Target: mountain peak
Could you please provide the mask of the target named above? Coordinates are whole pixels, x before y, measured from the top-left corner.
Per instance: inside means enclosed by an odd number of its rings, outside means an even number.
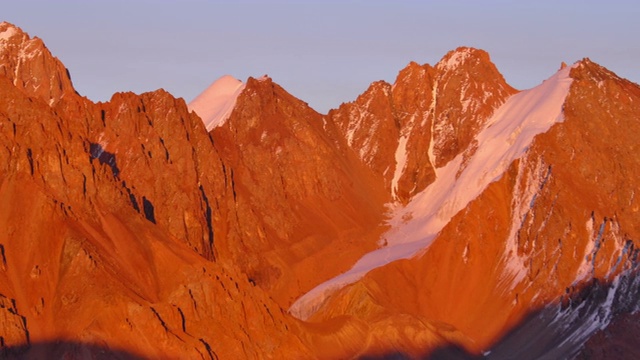
[[[414,61],[410,61],[404,69],[400,71],[415,70],[419,70],[417,71],[423,70],[430,65],[426,64],[422,65]]]
[[[436,65],[436,69],[443,71],[449,71],[457,69],[475,60],[475,63],[484,62],[490,62],[489,54],[486,51],[470,47],[458,47],[458,48],[447,53]]]
[[[239,80],[229,75],[224,75],[215,81],[206,89],[187,105],[189,109],[199,115],[204,123],[207,130],[210,131],[214,128],[223,124],[231,114],[236,102],[236,100],[246,85]]]
[[[32,53],[35,48],[44,48],[44,43],[37,37],[32,38],[20,28],[6,21],[0,23],[0,54],[9,52],[11,48],[24,47],[24,44],[33,42],[38,43],[38,46],[32,46],[35,44],[31,44],[30,49]],[[34,57],[24,53],[23,56],[28,55],[25,57]]]
[[[400,83],[408,81],[412,78],[416,77],[420,78],[424,76],[425,72],[430,70],[428,69],[433,69],[429,64],[425,64],[421,65],[414,61],[410,61],[408,65],[403,68],[398,74],[395,81],[394,86],[396,86]]]
[[[246,86],[248,88],[253,88],[268,87],[272,86],[276,84],[271,77],[266,74],[265,75],[258,77],[250,77],[247,79]]]
[[[602,66],[594,62],[588,58],[584,58],[577,62],[572,68],[571,76],[575,79],[579,79],[590,78],[597,81],[601,81],[609,79],[615,79],[621,81],[630,82],[621,78],[613,72]]]
[[[0,75],[6,76],[13,84],[30,96],[41,99],[50,105],[57,103],[62,97],[75,95],[69,73],[62,63],[49,52],[42,40],[36,37],[32,38],[18,27],[7,22],[1,22],[0,27]]]
[[[257,81],[268,81],[272,82],[273,81],[271,77],[267,74],[265,74],[259,77],[251,77],[248,79],[253,79]]]

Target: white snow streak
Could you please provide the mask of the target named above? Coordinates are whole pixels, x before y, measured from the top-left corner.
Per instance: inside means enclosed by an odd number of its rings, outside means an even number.
[[[442,168],[436,169],[436,181],[414,197],[412,201],[404,208],[397,210],[390,221],[391,229],[385,236],[387,246],[366,254],[348,271],[319,285],[297,300],[290,308],[290,313],[300,319],[306,319],[314,313],[328,296],[338,289],[355,282],[371,270],[382,266],[396,260],[409,258],[426,249],[437,235],[456,213],[465,208],[469,202],[476,198],[490,183],[500,178],[512,161],[522,156],[529,146],[535,135],[546,132],[555,122],[562,121],[562,107],[572,81],[569,75],[570,67],[563,69],[537,87],[512,96],[492,116],[477,137],[478,147],[463,170],[457,175],[463,159],[462,153]]]
[[[407,155],[406,152],[407,148],[406,148],[408,137],[408,135],[404,135],[400,137],[398,145],[395,154],[395,160],[396,162],[394,174],[391,185],[392,193],[394,197],[397,197],[398,182],[406,166]]]
[[[429,112],[431,116],[431,129],[429,146],[428,151],[428,156],[430,163],[434,169],[436,168],[435,157],[435,151],[434,153],[435,145],[435,127],[436,117],[437,95],[438,83],[437,79],[434,83],[432,91],[432,101],[430,105]],[[427,118],[425,115],[425,119]]]
[[[231,114],[235,106],[237,98],[245,87],[245,84],[229,75],[225,75],[212,83],[212,84],[193,100],[188,105],[189,110],[195,112],[200,116],[204,123],[208,132],[214,128],[223,124]]]
[[[595,245],[595,240],[597,236],[594,226],[595,226],[593,217],[589,217],[589,218],[585,224],[589,239],[586,244],[584,251],[581,257],[580,265],[576,273],[576,277],[574,283],[577,283],[582,280],[586,279],[591,272],[591,256],[593,256],[594,249]]]
[[[534,205],[536,198],[550,174],[540,159],[531,173],[527,171],[527,161],[522,161],[518,167],[518,172],[513,190],[514,194],[511,206],[511,221],[510,232],[505,245],[505,251],[503,255],[505,262],[504,275],[503,279],[512,287],[522,281],[527,274],[526,257],[520,256],[518,252],[517,234],[524,225],[531,225],[533,217],[527,215]]]

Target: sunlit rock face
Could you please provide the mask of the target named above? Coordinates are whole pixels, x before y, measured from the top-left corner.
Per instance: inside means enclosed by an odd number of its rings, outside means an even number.
[[[51,54],[44,44],[42,40],[36,37],[32,38],[18,27],[3,21],[0,25],[0,73],[10,80],[15,86],[31,96],[42,100],[51,105],[56,103],[63,97],[72,98],[75,94],[68,71],[60,61]]]
[[[435,169],[442,167],[469,146],[486,120],[515,90],[508,85],[484,51],[470,48],[459,48],[450,52],[434,67],[413,62],[400,71],[393,85],[382,82],[373,83],[356,101],[344,104],[337,109],[329,112],[329,117],[335,121],[350,147],[356,151],[363,162],[384,179],[386,188],[399,202],[406,203],[413,196],[424,189],[435,180]]]
[[[224,199],[232,198],[231,186],[227,184],[223,164],[199,117],[187,111],[186,103],[161,90],[140,95],[128,93],[117,94],[107,103],[95,104],[78,96],[42,93],[34,88],[17,85],[13,77],[1,76],[0,81],[0,196],[2,203],[0,214],[0,318],[1,354],[21,358],[106,356],[120,358],[171,358],[188,357],[255,358],[267,353],[284,358],[309,355],[307,348],[297,339],[298,325],[229,259],[216,259],[216,237],[225,238],[227,216]],[[60,64],[53,57],[44,57],[42,69],[58,69]],[[16,62],[3,48],[2,59]],[[14,28],[17,33],[10,39],[27,37]]]
[[[344,272],[358,257],[375,248],[381,231],[385,205],[390,197],[383,192],[382,182],[358,159],[337,134],[336,126],[303,102],[292,96],[268,77],[258,79],[250,78],[237,100],[236,107],[224,125],[214,128],[211,133],[220,155],[229,166],[226,171],[230,174],[234,194],[232,207],[237,221],[232,227],[235,238],[221,239],[219,249],[245,270],[252,281],[265,290],[280,304],[286,308],[298,297],[320,282]]]
[[[637,270],[639,158],[640,88],[587,59],[559,71],[534,89],[518,91],[509,86],[483,50],[462,47],[448,53],[435,66],[409,63],[393,83],[375,82],[358,98],[322,116],[267,77],[238,80],[224,76],[188,105],[163,90],[142,94],[117,93],[106,103],[93,103],[75,92],[66,69],[39,40],[4,22],[0,26],[0,358],[84,357],[133,358],[358,358],[370,356],[529,358],[546,356],[556,358],[612,356],[618,348],[634,352],[634,321],[639,298]]]

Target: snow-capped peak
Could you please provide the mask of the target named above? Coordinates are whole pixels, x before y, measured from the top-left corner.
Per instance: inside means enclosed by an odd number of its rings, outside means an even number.
[[[223,124],[231,114],[236,102],[237,98],[245,87],[244,83],[229,75],[225,75],[216,80],[206,89],[188,104],[189,110],[195,112],[200,116],[204,123],[208,132],[214,128]]]

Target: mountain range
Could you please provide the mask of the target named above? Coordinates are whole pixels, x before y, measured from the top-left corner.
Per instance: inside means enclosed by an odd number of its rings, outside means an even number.
[[[321,115],[266,76],[241,82],[228,75],[219,79],[189,103],[162,90],[141,94],[117,93],[107,102],[94,103],[74,90],[69,71],[41,42],[5,21],[0,28],[0,358],[78,358],[315,359],[452,358],[527,359],[550,358],[638,358],[640,280],[638,272],[640,147],[640,87],[586,58],[561,68],[538,86],[521,92],[508,85],[485,51],[463,46],[446,54],[436,65],[409,63],[392,83],[375,81],[356,99]]]

